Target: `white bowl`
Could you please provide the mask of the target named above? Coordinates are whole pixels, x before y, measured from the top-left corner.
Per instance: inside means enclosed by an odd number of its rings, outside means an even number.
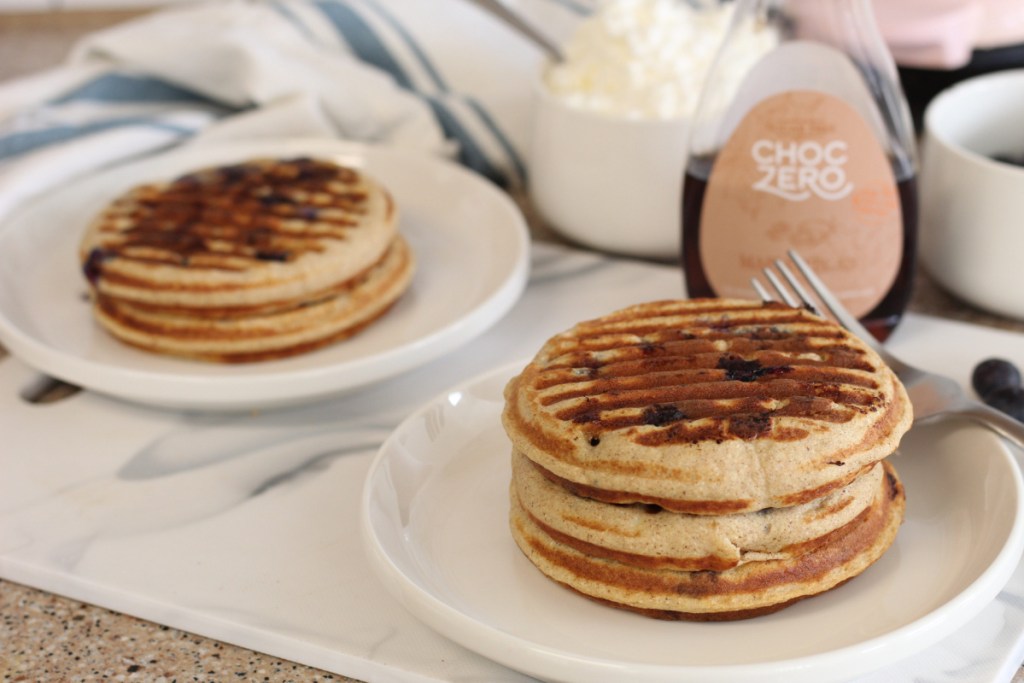
[[[995,154],[1024,154],[1024,68],[986,75],[961,82],[935,98],[925,112],[925,139],[922,153],[920,251],[924,267],[941,286],[975,306],[1006,316],[1024,319],[1024,297],[1021,286],[1021,274],[1024,269],[1024,168],[992,160]]]
[[[569,239],[589,247],[620,254],[663,260],[678,260],[680,256],[681,226],[681,191],[687,150],[689,123],[685,118],[665,120],[619,118],[571,106],[550,93],[541,82],[535,89],[535,106],[530,154],[530,197],[541,216],[551,227]]]

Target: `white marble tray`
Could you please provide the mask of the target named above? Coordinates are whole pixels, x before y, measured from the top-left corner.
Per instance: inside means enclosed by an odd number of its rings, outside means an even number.
[[[37,375],[16,359],[0,360],[0,577],[366,681],[517,681],[529,679],[451,643],[413,618],[381,586],[364,558],[356,521],[362,481],[376,448],[405,415],[448,387],[495,366],[529,355],[543,340],[577,320],[644,299],[678,296],[682,285],[678,270],[543,246],[535,247],[532,280],[522,300],[502,322],[465,348],[402,377],[353,394],[302,408],[245,415],[215,415],[147,409],[84,392],[50,405],[27,404],[19,395]],[[861,681],[1008,681],[1024,657],[1024,570],[1019,569],[998,598],[952,636],[921,653]],[[972,364],[989,355],[1002,355],[1024,365],[1024,339],[1019,335],[911,315],[890,342],[894,350],[966,383]]]

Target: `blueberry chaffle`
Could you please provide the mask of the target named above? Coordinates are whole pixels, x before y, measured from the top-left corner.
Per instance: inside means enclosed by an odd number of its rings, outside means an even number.
[[[260,159],[199,170],[170,181],[137,186],[112,202],[92,221],[79,247],[83,271],[90,284],[96,320],[109,332],[126,343],[155,352],[213,361],[242,362],[278,358],[302,353],[353,335],[388,310],[408,287],[414,268],[414,257],[397,228],[397,208],[387,190],[361,171],[318,158]]]
[[[801,309],[757,302],[711,299],[643,303],[579,325],[550,339],[506,389],[503,422],[513,448],[510,524],[513,536],[524,554],[549,578],[600,602],[666,619],[725,620],[764,614],[832,588],[861,573],[891,545],[904,515],[904,492],[895,469],[887,460],[912,422],[912,407],[898,378],[869,347],[841,327]]]

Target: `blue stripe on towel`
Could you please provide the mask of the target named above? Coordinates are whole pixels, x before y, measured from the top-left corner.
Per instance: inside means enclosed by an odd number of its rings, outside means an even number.
[[[425,52],[401,23],[378,3],[368,0],[368,3],[376,13],[388,23],[402,39],[416,57],[418,61],[434,83],[435,87],[444,92],[448,92],[449,88],[440,73],[434,66]]]
[[[130,117],[131,118],[112,119],[79,126],[62,126],[41,130],[16,133],[0,138],[0,159],[5,159],[54,144],[115,128],[133,126],[141,126],[165,130],[183,136],[195,134],[192,129],[149,119]]]
[[[288,5],[287,0],[279,0],[270,3],[271,8],[283,17],[308,39],[312,40],[314,37],[312,33],[302,20],[300,20]]]
[[[490,164],[486,157],[477,144],[452,113],[438,97],[425,96],[426,101],[431,107],[445,134],[459,143],[459,161],[466,166],[486,176],[497,180],[501,178],[502,174]]]
[[[526,170],[525,165],[514,147],[486,109],[473,98],[466,98],[466,102],[477,114],[480,119],[492,134],[501,146],[510,160],[520,181],[525,182],[526,176]]]
[[[360,59],[390,73],[403,88],[421,97],[431,108],[445,135],[459,143],[459,161],[468,167],[488,177],[500,182],[504,176],[488,159],[476,142],[440,97],[417,90],[408,75],[370,25],[346,4],[337,0],[316,0],[315,5],[333,24]],[[424,66],[440,89],[444,85],[439,74],[427,61]],[[410,47],[417,55],[417,59],[427,59],[420,48],[410,42]],[[408,42],[411,38],[402,30],[401,33]]]
[[[593,13],[594,9],[593,7],[571,0],[548,0],[553,4],[569,10],[580,15],[585,16]]]
[[[368,4],[391,26],[407,45],[439,90],[446,95],[452,91],[426,52],[407,29],[376,0],[367,0]],[[515,149],[490,115],[478,101],[471,97],[463,95],[459,98],[471,108],[484,126],[496,140],[508,157],[519,179],[525,179],[525,166]],[[499,182],[505,182],[504,174],[487,161],[486,153],[478,152],[480,157],[487,165],[487,169],[471,166],[476,170]],[[450,125],[458,124],[455,116],[449,111]],[[473,142],[463,130],[466,140]],[[464,139],[459,137],[460,142]]]
[[[318,0],[314,4],[333,24],[360,59],[390,73],[401,86],[409,90],[413,89],[411,80],[384,44],[374,33],[372,28],[356,13],[343,3],[329,0]]]
[[[108,73],[100,76],[50,101],[51,104],[64,104],[72,101],[87,100],[122,103],[159,102],[213,103],[212,101],[196,93],[152,77],[119,73]]]

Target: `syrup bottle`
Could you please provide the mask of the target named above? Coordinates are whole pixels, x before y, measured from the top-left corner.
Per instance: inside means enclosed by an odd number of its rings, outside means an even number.
[[[881,340],[899,323],[909,300],[916,259],[917,225],[916,156],[911,119],[892,58],[877,29],[869,0],[738,0],[733,20],[709,74],[693,123],[682,197],[682,257],[688,296],[753,297],[750,280],[792,248],[800,253],[854,314]],[[751,56],[751,45],[767,46]]]

